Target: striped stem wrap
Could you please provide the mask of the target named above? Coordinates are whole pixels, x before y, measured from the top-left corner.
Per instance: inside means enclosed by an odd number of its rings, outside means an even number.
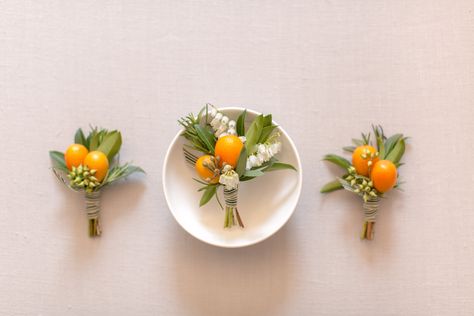
[[[367,200],[367,202],[364,202],[363,205],[365,221],[368,222],[375,222],[378,209],[378,205],[379,199],[378,197],[374,197]]]
[[[198,158],[198,157],[193,154],[189,151],[187,149],[183,148],[183,152],[185,159],[186,162],[192,166],[194,166],[195,165]]]
[[[235,208],[237,207],[238,195],[238,188],[227,189],[225,185],[224,187],[224,197],[226,206],[231,208]]]

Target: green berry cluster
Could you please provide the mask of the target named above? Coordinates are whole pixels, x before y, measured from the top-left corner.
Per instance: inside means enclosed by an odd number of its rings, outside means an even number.
[[[91,169],[87,166],[80,165],[77,167],[73,166],[67,177],[69,178],[70,182],[70,186],[76,188],[83,189],[87,192],[91,192],[101,184],[95,176],[97,170]]]
[[[378,196],[377,192],[373,185],[373,182],[368,178],[357,174],[355,169],[352,165],[347,169],[349,174],[342,179],[346,180],[352,188],[354,192],[360,194],[363,198],[366,203],[370,198],[374,198]]]

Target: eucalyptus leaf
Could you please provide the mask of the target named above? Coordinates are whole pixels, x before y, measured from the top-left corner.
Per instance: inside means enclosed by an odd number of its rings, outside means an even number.
[[[246,145],[247,154],[253,154],[255,151],[255,146],[257,143],[262,133],[263,127],[263,122],[264,118],[263,115],[258,115],[254,120],[247,131],[245,137],[246,135],[246,140],[245,147]]]
[[[328,154],[323,157],[323,160],[331,162],[341,167],[346,170],[351,166],[351,163],[346,159],[340,156],[333,154]]]
[[[102,135],[102,141],[97,149],[97,150],[102,152],[108,157],[109,161],[112,161],[115,156],[119,151],[121,147],[122,143],[121,133],[117,131],[112,131],[114,132],[106,133],[101,133]]]
[[[203,194],[200,200],[200,204],[199,205],[200,207],[203,206],[209,202],[216,193],[217,191],[217,185],[208,185],[205,189]]]
[[[236,123],[236,131],[239,137],[240,136],[245,136],[245,122],[247,110],[245,109],[239,116]]]
[[[243,175],[245,173],[247,160],[247,155],[246,148],[244,147],[242,147],[236,168],[235,170],[239,176],[239,177]]]
[[[65,172],[67,172],[69,171],[66,165],[63,153],[58,151],[50,151],[49,154],[53,162],[53,167]]]
[[[205,144],[209,152],[209,153],[214,154],[215,143],[216,141],[214,134],[213,134],[206,128],[198,124],[195,124],[194,127],[200,140]]]
[[[88,146],[87,141],[81,128],[79,128],[76,132],[75,134],[74,141],[76,144],[80,144],[88,148]]]
[[[290,164],[278,162],[275,162],[269,167],[264,170],[265,172],[269,171],[284,170],[290,169],[296,171],[298,170],[293,166]]]
[[[320,192],[323,193],[327,193],[338,190],[343,189],[343,187],[339,180],[335,180],[326,184],[321,188]]]

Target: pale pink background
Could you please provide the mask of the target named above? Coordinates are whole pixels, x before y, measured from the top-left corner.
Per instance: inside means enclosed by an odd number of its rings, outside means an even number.
[[[474,135],[474,2],[466,1],[131,1],[0,1],[0,315],[444,315],[474,315]],[[302,198],[291,221],[271,239],[248,249],[226,250],[202,244],[182,230],[168,211],[162,191],[161,168],[166,148],[177,131],[176,118],[201,107],[206,101],[222,106],[245,106],[264,112],[272,112],[297,143],[305,171]],[[382,123],[389,134],[401,131],[412,137],[401,171],[405,193],[394,192],[382,205],[375,241],[369,243],[358,240],[362,217],[358,201],[345,191],[322,197],[317,191],[338,172],[319,160],[323,154],[339,150],[372,123]],[[95,240],[88,239],[82,198],[59,185],[49,170],[48,149],[66,149],[77,126],[87,127],[89,123],[122,129],[124,137],[122,160],[133,160],[149,173],[108,190],[103,195],[103,237]]]

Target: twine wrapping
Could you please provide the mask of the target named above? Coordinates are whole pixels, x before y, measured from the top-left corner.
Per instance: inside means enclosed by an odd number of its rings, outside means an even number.
[[[85,196],[86,200],[86,208],[87,216],[89,220],[89,232],[90,236],[100,236],[101,233],[100,222],[99,218],[101,209],[100,202],[100,191],[96,191],[92,192],[86,192]]]
[[[363,207],[365,220],[367,222],[374,222],[376,221],[376,217],[377,215],[379,198],[378,197],[374,197],[367,200],[367,201],[363,203]]]

